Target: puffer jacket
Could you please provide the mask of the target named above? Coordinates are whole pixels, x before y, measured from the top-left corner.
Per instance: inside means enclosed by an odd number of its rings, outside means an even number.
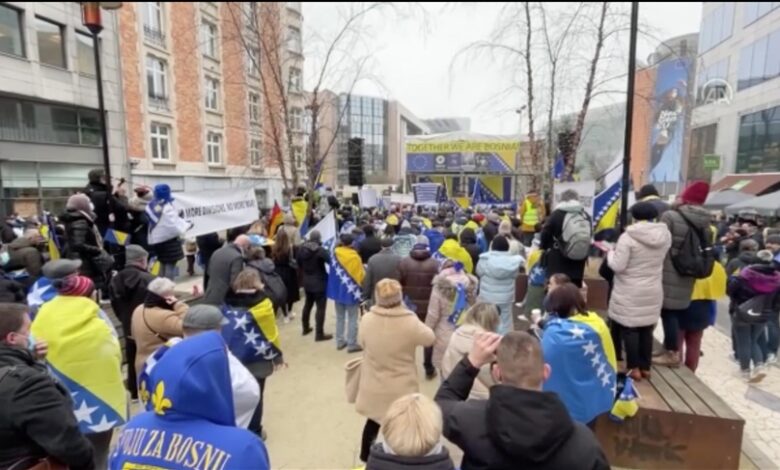
[[[738,306],[756,296],[761,295],[767,295],[767,310],[777,312],[780,308],[780,273],[770,265],[755,264],[745,268],[736,276],[731,276],[728,281],[727,288],[727,292],[731,300],[729,311],[733,314]]]
[[[464,228],[460,233],[459,237],[461,246],[468,252],[472,259],[474,270],[477,266],[481,252],[477,240],[476,232],[471,228]]]
[[[446,379],[462,359],[470,353],[473,347],[476,335],[485,331],[484,329],[477,325],[469,324],[466,324],[456,329],[452,336],[444,354],[441,365],[442,376]],[[474,400],[487,400],[489,396],[489,390],[495,383],[490,372],[490,364],[481,367],[479,373],[475,380],[468,398]]]
[[[100,254],[102,249],[99,245],[95,232],[95,224],[90,218],[78,211],[73,210],[69,210],[59,218],[65,224],[66,240],[67,240],[64,252],[63,257],[70,259],[80,259],[82,263],[80,270],[81,274],[90,278],[95,282],[96,286],[105,282],[102,275],[94,265],[92,259]]]
[[[142,197],[134,197],[129,200],[128,209],[128,216],[130,220],[129,231],[132,243],[141,246],[148,251],[149,250],[148,235],[148,219],[145,213],[146,207],[152,195]]]
[[[736,274],[744,267],[760,262],[755,252],[741,252],[738,256],[727,263],[726,268],[726,272],[727,276],[731,276]]]
[[[520,255],[513,255],[508,252],[491,251],[480,255],[480,261],[477,267],[477,274],[480,280],[479,298],[484,301],[499,305],[511,304],[515,298],[515,284],[519,269],[523,265],[524,261]]]
[[[327,286],[327,282],[328,276],[326,267],[329,262],[329,253],[317,242],[305,241],[298,250],[297,257],[297,262],[303,274],[303,287],[305,292],[311,294],[320,294],[325,293]]]
[[[671,234],[664,223],[639,222],[628,227],[625,233],[620,236],[615,249],[607,254],[607,263],[614,272],[614,287],[609,305],[609,317],[625,327],[637,327],[654,325],[658,320],[663,301],[663,265],[664,259],[671,245]]]
[[[704,232],[705,236],[711,237],[709,212],[701,206],[683,205],[665,212],[660,220],[667,225],[672,236],[672,245],[665,258],[663,272],[663,289],[664,295],[663,308],[671,310],[682,310],[688,308],[696,279],[692,277],[679,275],[672,262],[672,257],[677,255],[690,229],[681,213],[699,230]]]
[[[25,237],[19,237],[8,245],[9,259],[8,266],[12,269],[19,269],[24,268],[27,272],[32,280],[36,279],[41,275],[41,271],[43,260],[41,253],[35,245],[30,240]]]
[[[425,319],[432,290],[432,283],[439,270],[438,262],[433,258],[429,250],[411,250],[410,256],[401,260],[399,267],[400,275],[400,282],[402,286],[404,296],[414,305],[417,316],[424,322]]]
[[[453,268],[447,268],[433,279],[433,288],[425,320],[425,324],[434,331],[436,338],[433,348],[432,364],[440,369],[443,356],[452,335],[456,328],[454,324],[449,321],[457,291],[457,285],[461,284],[466,287],[467,301],[471,306],[476,300],[479,282],[475,276],[463,272],[455,273]]]

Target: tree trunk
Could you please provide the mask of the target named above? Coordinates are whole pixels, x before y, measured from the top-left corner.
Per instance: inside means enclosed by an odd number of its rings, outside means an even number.
[[[528,100],[527,104],[528,116],[530,154],[533,168],[538,170],[539,166],[539,149],[536,143],[534,125],[534,103],[533,80],[533,69],[531,64],[532,34],[532,27],[530,9],[530,2],[524,2],[526,25],[526,43],[525,60],[527,80],[527,96]],[[539,177],[535,172],[532,177],[532,190],[538,190],[539,184]]]

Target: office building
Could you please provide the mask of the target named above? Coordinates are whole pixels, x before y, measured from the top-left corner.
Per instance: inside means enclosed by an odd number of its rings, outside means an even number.
[[[282,198],[283,184],[277,154],[287,155],[287,145],[293,145],[299,153],[302,145],[302,52],[301,35],[302,19],[300,3],[230,2],[128,2],[120,10],[121,57],[123,68],[122,82],[126,115],[128,157],[131,163],[133,183],[149,185],[166,182],[175,192],[254,187],[260,207],[268,207]],[[290,143],[286,138],[286,124],[281,108],[286,101],[295,138]],[[285,90],[273,84],[280,69]],[[288,178],[296,163],[285,161]]]
[[[0,4],[0,136],[0,212],[33,215],[43,209],[58,213],[63,211],[68,196],[86,185],[88,170],[103,166],[102,143],[98,111],[93,42],[91,34],[82,24],[80,5],[76,2],[9,2]],[[103,31],[100,36],[101,54],[111,171],[116,178],[127,174],[119,56],[115,12],[103,11]]]
[[[460,131],[465,131],[467,132],[471,130],[471,119],[467,117],[443,117],[437,118],[423,119],[423,121],[429,128],[431,133],[442,133]]]
[[[697,100],[692,119],[691,153],[692,167],[689,178],[718,179],[729,173],[757,173],[780,172],[780,74],[780,2],[704,2],[698,53],[700,72],[697,83]]]

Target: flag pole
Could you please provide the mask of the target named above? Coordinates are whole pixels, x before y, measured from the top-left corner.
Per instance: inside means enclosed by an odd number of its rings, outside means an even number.
[[[620,231],[624,231],[627,225],[628,217],[628,201],[630,173],[632,133],[633,119],[635,84],[636,55],[637,51],[638,15],[638,2],[631,2],[631,11],[630,40],[629,47],[626,112],[624,146],[621,203],[620,220]]]

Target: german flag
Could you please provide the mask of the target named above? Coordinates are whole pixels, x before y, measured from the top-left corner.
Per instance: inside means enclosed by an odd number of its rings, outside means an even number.
[[[278,228],[283,222],[283,214],[280,206],[279,206],[277,201],[275,201],[269,220],[269,224],[268,233],[269,237],[274,237]]]

